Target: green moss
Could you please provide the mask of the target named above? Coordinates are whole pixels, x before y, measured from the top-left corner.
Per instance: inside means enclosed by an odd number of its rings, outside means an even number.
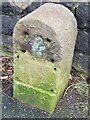
[[[37,88],[30,86],[27,85],[17,81],[15,81],[14,84],[14,96],[15,98],[20,100],[21,101],[30,105],[37,106],[37,107],[47,111],[48,112],[52,113],[54,110],[56,102],[56,95],[54,93],[50,93],[46,91],[39,88]]]
[[[37,107],[51,113],[53,112],[59,98],[60,97],[61,97],[65,89],[68,84],[69,79],[70,67],[68,64],[69,63],[65,60],[60,61],[60,68],[59,65],[55,71],[54,67],[55,69],[55,65],[51,62],[49,62],[41,60],[33,59],[31,55],[27,52],[24,53],[20,51],[18,53],[17,51],[16,57],[14,60],[14,93],[14,97],[21,101],[26,103]]]
[[[16,58],[14,62],[14,79],[20,81],[21,81],[26,84],[33,85],[33,86],[41,88],[47,90],[55,89],[56,84],[56,80],[57,76],[54,70],[54,66],[50,63],[49,64],[46,62],[47,63],[43,62],[34,60],[29,58],[30,57],[26,55],[29,53],[22,54],[24,53],[19,53],[19,58]]]

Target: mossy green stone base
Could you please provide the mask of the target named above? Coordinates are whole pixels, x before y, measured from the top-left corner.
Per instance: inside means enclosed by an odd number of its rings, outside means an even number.
[[[50,93],[44,90],[30,86],[18,81],[15,81],[14,84],[14,97],[19,100],[32,106],[36,106],[34,107],[38,106],[37,107],[47,111],[47,112],[52,113],[54,110],[56,103],[56,95],[54,93]]]
[[[13,90],[14,98],[15,98],[23,102],[24,103],[31,104],[29,105],[34,106],[44,110],[50,113],[52,113],[53,112],[58,100],[59,96],[61,97],[68,83],[69,77],[70,67],[68,67],[67,68],[65,60],[63,64],[61,61],[61,66],[59,69],[57,66],[57,71],[54,70],[55,65],[53,63],[49,62],[47,62],[39,60],[34,60],[28,52],[22,53],[24,52],[18,51],[17,52],[15,55],[14,64],[14,72],[13,76],[14,80],[14,92]]]
[[[53,89],[55,93],[56,89],[56,79],[58,75],[59,74],[55,71],[54,70],[54,64],[50,62],[44,62],[46,61],[36,59],[31,57],[31,55],[27,52],[24,53],[20,51],[18,51],[16,55],[15,53],[16,58],[15,56],[14,63],[14,80],[16,80],[24,83],[28,85],[36,87],[49,91],[51,91],[51,89]],[[18,55],[19,57],[19,58],[17,57]]]

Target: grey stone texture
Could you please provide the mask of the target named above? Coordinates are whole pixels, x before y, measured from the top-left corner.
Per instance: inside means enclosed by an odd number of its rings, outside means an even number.
[[[18,0],[20,1],[16,0],[9,0],[9,1],[11,4],[12,5],[16,7],[18,7],[22,9],[24,9],[28,7],[34,0]],[[38,1],[37,0],[37,2],[38,2]]]
[[[8,35],[2,34],[2,43],[8,47],[10,46],[11,48],[13,45],[12,37]]]
[[[73,62],[73,66],[76,70],[77,71],[80,73],[83,73],[88,76],[88,55],[87,54],[83,54],[83,53],[77,51],[76,53],[75,51]]]
[[[90,57],[90,46],[89,48],[90,42],[90,31],[88,31],[88,54]]]
[[[13,56],[13,44],[12,37],[8,35],[2,34],[0,36],[1,40],[0,38],[0,46],[2,49],[1,54],[0,52],[0,56],[5,56],[5,55],[9,56],[7,55],[12,56]]]
[[[11,35],[12,35],[13,31],[15,25],[18,20],[18,17],[16,16],[2,15],[1,14],[2,22],[2,34]]]
[[[32,2],[31,5],[30,5],[25,9],[22,11],[22,16],[24,16],[30,13],[39,7],[43,4],[45,3],[40,2],[42,3],[38,2]]]
[[[12,54],[13,50],[13,44],[12,37],[11,36],[2,34],[2,46],[3,44],[2,50],[6,47],[8,52],[11,52]]]
[[[78,23],[78,27],[81,29],[88,28],[90,28],[90,4],[81,3],[77,8],[76,11],[76,18]]]
[[[22,9],[16,6],[14,6],[8,2],[2,2],[2,5],[0,5],[0,9],[2,9],[2,14],[7,15],[20,15],[20,14],[22,11]]]
[[[76,43],[76,51],[81,52],[84,54],[88,54],[88,39],[89,41],[88,36],[88,32],[87,32],[84,30],[80,30],[79,29],[77,38]]]

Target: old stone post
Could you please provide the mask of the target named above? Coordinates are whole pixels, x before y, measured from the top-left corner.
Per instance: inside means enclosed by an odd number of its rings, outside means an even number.
[[[51,113],[53,112],[59,97],[61,97],[65,89],[68,84],[72,61],[75,44],[75,42],[77,34],[77,23],[75,18],[72,12],[68,9],[62,5],[58,4],[50,3],[46,3],[31,13],[24,17],[19,20],[16,25],[14,29],[13,37],[14,41],[14,76],[13,74],[14,82],[14,97],[19,100],[23,102],[37,107]]]

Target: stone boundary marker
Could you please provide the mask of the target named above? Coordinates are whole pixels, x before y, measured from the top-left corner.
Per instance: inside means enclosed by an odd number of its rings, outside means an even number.
[[[53,112],[57,102],[59,98],[59,96],[61,97],[65,89],[68,84],[69,77],[73,55],[75,44],[77,33],[77,23],[75,18],[72,12],[68,9],[62,5],[51,3],[46,3],[31,13],[24,17],[19,20],[15,26],[13,35],[13,39],[16,44],[16,46],[14,43],[14,49],[15,47],[14,54],[15,55],[14,62],[14,97],[23,102],[37,107],[51,113]]]

